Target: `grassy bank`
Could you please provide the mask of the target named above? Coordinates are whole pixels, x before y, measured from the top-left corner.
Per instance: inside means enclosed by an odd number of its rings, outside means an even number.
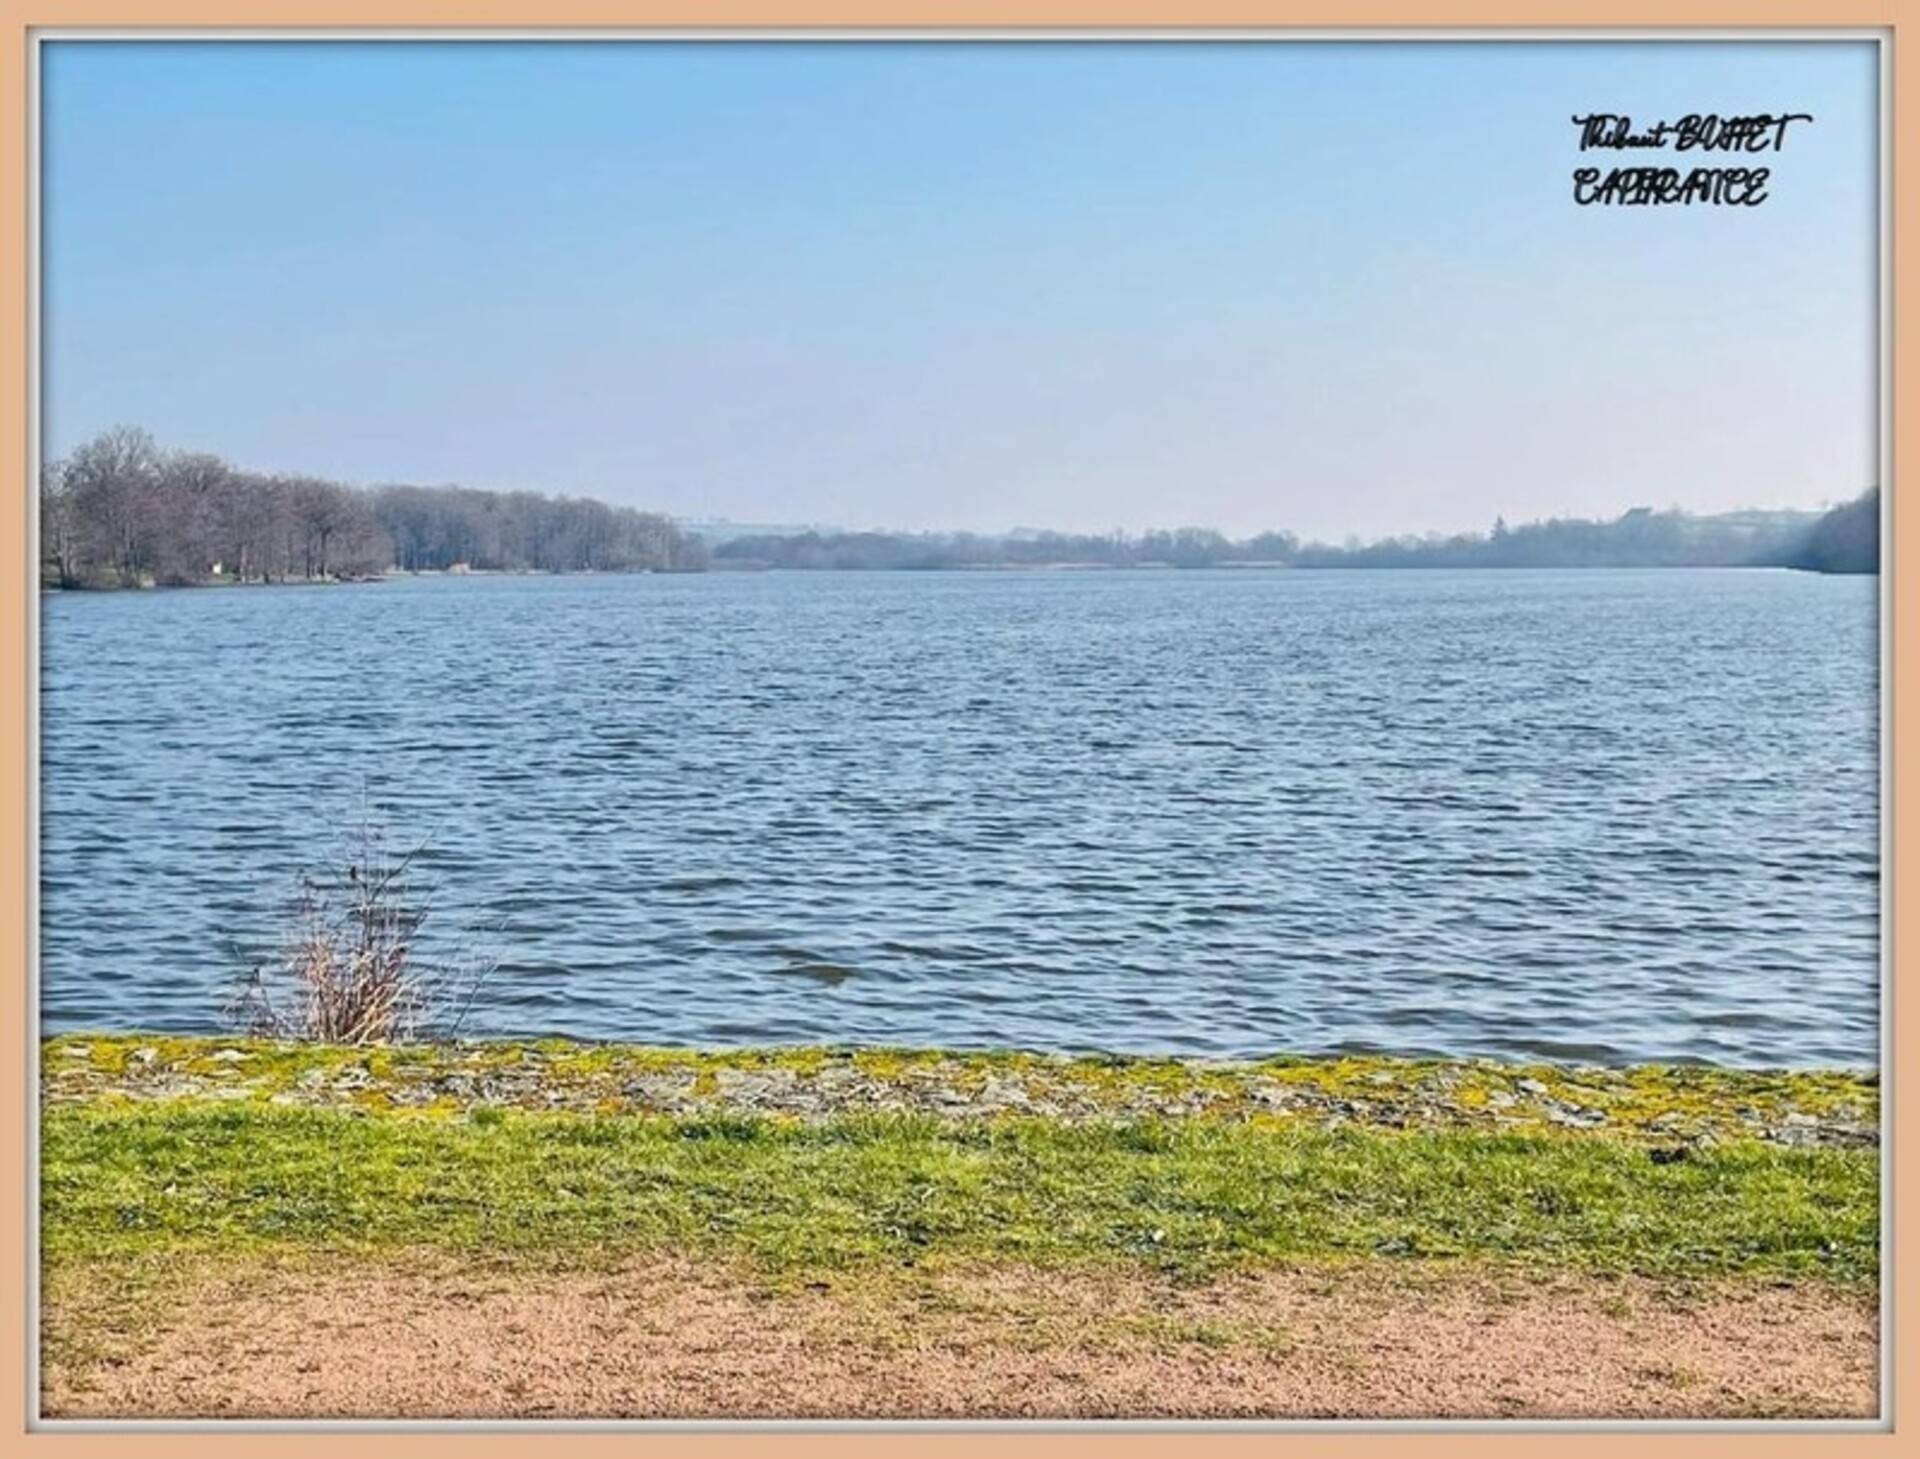
[[[1877,1169],[1871,1153],[1737,1145],[1661,1166],[1629,1142],[1583,1137],[1328,1132],[1147,1121],[1118,1127],[1072,1126],[1021,1116],[984,1126],[950,1126],[923,1116],[849,1117],[803,1126],[764,1116],[608,1117],[504,1113],[445,1123],[307,1111],[186,1106],[118,1112],[68,1108],[49,1112],[42,1130],[43,1243],[50,1257],[184,1246],[232,1251],[265,1244],[430,1247],[505,1255],[588,1257],[645,1248],[733,1251],[780,1269],[938,1256],[1001,1256],[1026,1260],[1117,1258],[1204,1270],[1238,1262],[1375,1254],[1495,1258],[1647,1273],[1757,1273],[1867,1279],[1875,1273]]]
[[[431,1251],[511,1262],[602,1263],[647,1250],[741,1259],[775,1275],[981,1260],[1034,1264],[1113,1263],[1198,1275],[1281,1262],[1430,1259],[1652,1276],[1804,1278],[1861,1286],[1878,1277],[1877,1087],[1871,1076],[1652,1069],[1609,1071],[1437,1061],[1292,1060],[1237,1064],[805,1050],[705,1054],[553,1044],[343,1050],[222,1040],[77,1039],[43,1046],[42,1243],[50,1269],[198,1253]]]

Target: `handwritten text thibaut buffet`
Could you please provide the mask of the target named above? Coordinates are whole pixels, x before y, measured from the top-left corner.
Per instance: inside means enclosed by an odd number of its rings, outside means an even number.
[[[1728,154],[1780,153],[1784,147],[1792,124],[1813,121],[1811,114],[1799,113],[1730,116],[1690,114],[1673,121],[1660,121],[1636,131],[1631,115],[1593,113],[1571,118],[1580,131],[1580,151],[1641,149]],[[1628,166],[1607,170],[1585,165],[1572,172],[1576,204],[1633,206],[1704,203],[1713,205],[1754,207],[1768,200],[1769,166],[1696,166],[1685,172],[1676,167]]]

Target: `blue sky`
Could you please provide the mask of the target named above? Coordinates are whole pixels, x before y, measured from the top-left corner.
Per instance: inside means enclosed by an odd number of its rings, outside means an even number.
[[[585,493],[689,515],[919,528],[1283,527],[1326,539],[1655,506],[1815,505],[1852,496],[1875,478],[1876,60],[1866,43],[51,43],[43,53],[44,444],[52,455],[119,421],[260,469]],[[1812,112],[1777,156],[1650,155],[1663,164],[1771,165],[1770,201],[1752,209],[1575,207],[1572,168],[1648,161],[1649,153],[1580,156],[1571,116],[1597,109],[1653,120],[1691,113]]]

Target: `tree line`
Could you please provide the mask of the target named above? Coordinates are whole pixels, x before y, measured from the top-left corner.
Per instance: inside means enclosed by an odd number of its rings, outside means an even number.
[[[1291,533],[1268,532],[1236,543],[1213,529],[1188,528],[1137,535],[1030,532],[1001,537],[964,533],[809,532],[785,535],[753,535],[731,538],[711,550],[715,566],[792,568],[810,570],[939,570],[973,568],[1058,566],[1131,567],[1158,565],[1188,567],[1290,563],[1297,558],[1301,545]]]
[[[42,581],[63,588],[354,580],[393,571],[682,571],[705,566],[705,548],[663,515],[587,499],[442,486],[349,486],[314,477],[245,471],[210,453],[162,449],[145,430],[117,426],[43,468],[40,484]]]
[[[1850,553],[1861,561],[1860,528],[1868,524],[1875,533],[1863,560],[1877,562],[1877,509],[1855,505],[1834,512],[1852,525],[1828,526],[1819,513],[1808,511],[1746,511],[1709,515],[1636,508],[1611,521],[1556,519],[1513,527],[1498,519],[1488,533],[1402,537],[1337,546],[1302,542],[1291,533],[1267,532],[1239,541],[1207,528],[1103,535],[1024,533],[1006,537],[927,533],[806,533],[742,536],[720,543],[712,552],[715,566],[825,570],[846,569],[937,570],[959,568],[1066,566],[1194,568],[1271,565],[1305,568],[1541,568],[1683,566],[1816,566]],[[1815,539],[1837,545],[1814,548]]]
[[[1879,572],[1880,550],[1880,498],[1877,486],[1853,501],[1835,508],[1820,519],[1788,558],[1785,565],[1806,570],[1834,573],[1871,574]]]
[[[1524,568],[1783,566],[1817,520],[1819,513],[1804,511],[1745,511],[1699,516],[1677,510],[1657,511],[1643,507],[1630,510],[1613,520],[1554,519],[1511,527],[1498,518],[1489,532],[1417,539],[1399,538],[1338,549],[1318,547],[1304,551],[1297,565],[1308,567]]]

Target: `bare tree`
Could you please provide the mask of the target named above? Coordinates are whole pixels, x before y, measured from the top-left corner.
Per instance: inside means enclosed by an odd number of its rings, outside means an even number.
[[[220,509],[222,497],[232,471],[225,461],[209,453],[173,452],[160,459],[153,491],[154,574],[158,582],[184,584],[205,581],[220,558]]]
[[[153,553],[153,514],[146,508],[158,473],[160,453],[153,439],[145,430],[119,425],[77,448],[66,464],[66,482],[72,509],[83,536],[85,556],[126,586],[137,586],[148,569]]]
[[[75,520],[65,462],[43,462],[40,478],[40,525],[43,581],[51,571],[53,584],[63,590],[76,586],[79,565],[76,559]]]

